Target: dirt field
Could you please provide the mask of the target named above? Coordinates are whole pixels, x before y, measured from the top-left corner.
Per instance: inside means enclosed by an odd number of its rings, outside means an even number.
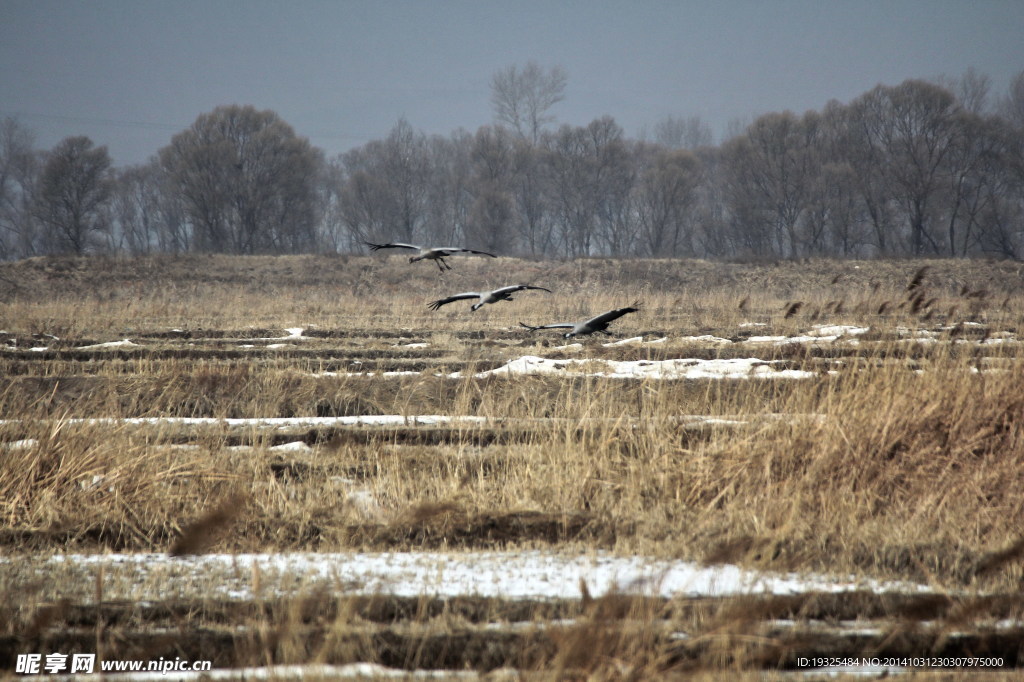
[[[0,264],[0,590],[0,669],[13,671],[17,653],[93,652],[108,658],[209,658],[216,668],[364,661],[406,671],[429,669],[539,678],[639,679],[692,674],[790,675],[806,657],[997,657],[1015,669],[1024,639],[1020,586],[1024,520],[1024,277],[1018,263],[970,261],[715,263],[700,261],[532,261],[452,257],[450,273],[398,257],[190,257],[129,260],[42,259]],[[308,579],[236,600],[214,589],[225,576],[197,573],[174,599],[116,566],[50,559],[105,554],[180,554],[429,552],[541,552],[691,561],[697,564],[914,584],[903,592],[852,591],[704,596],[576,589],[566,599],[352,593],[329,581]],[[558,330],[529,331],[520,326],[579,320],[637,302],[638,311],[613,322],[610,335],[566,340]],[[518,283],[547,287],[471,312],[465,300],[431,311],[427,303],[448,295]],[[967,668],[891,665],[913,676],[967,677]],[[246,585],[267,584],[250,568]]]

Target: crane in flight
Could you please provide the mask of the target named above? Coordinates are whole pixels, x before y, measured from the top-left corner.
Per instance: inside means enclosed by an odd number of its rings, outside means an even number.
[[[429,304],[429,308],[436,311],[442,306],[460,300],[478,298],[478,302],[471,305],[471,311],[475,311],[487,304],[492,304],[503,300],[512,301],[511,294],[525,290],[540,290],[552,293],[548,288],[523,284],[516,284],[490,291],[478,292],[468,292],[457,294],[436,300]]]
[[[398,248],[418,251],[417,255],[410,257],[408,262],[412,263],[423,260],[431,260],[435,261],[442,273],[445,269],[452,270],[451,266],[443,259],[457,253],[468,253],[488,256],[493,258],[498,257],[493,254],[481,251],[456,247],[439,247],[429,248],[411,244],[394,242],[382,244],[363,242],[375,252],[382,249]]]
[[[567,339],[576,336],[583,336],[598,333],[611,334],[607,330],[608,325],[624,315],[638,311],[638,303],[632,306],[615,309],[584,321],[574,323],[570,322],[556,323],[538,326],[531,326],[520,322],[519,324],[532,332],[541,329],[565,328],[571,330],[563,335]]]

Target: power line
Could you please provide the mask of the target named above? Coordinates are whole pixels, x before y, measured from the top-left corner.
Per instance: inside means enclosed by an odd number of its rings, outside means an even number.
[[[95,125],[122,128],[137,128],[170,132],[177,132],[187,129],[191,124],[180,125],[150,121],[137,121],[92,117],[75,116],[0,109],[0,115],[29,120],[39,120],[65,124],[84,125]],[[340,131],[336,132],[317,131],[304,136],[321,139],[367,141],[375,138],[371,135],[352,133]],[[296,132],[301,135],[301,131]]]
[[[4,110],[0,110],[0,114],[17,118],[33,119],[71,124],[81,124],[111,126],[124,128],[131,127],[167,131],[183,130],[186,126],[150,121],[132,121],[102,118],[62,115],[58,114],[47,114],[35,112]]]

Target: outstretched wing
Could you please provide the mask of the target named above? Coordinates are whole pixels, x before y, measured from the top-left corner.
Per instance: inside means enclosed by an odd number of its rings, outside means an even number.
[[[493,254],[487,252],[457,247],[443,247],[434,249],[432,250],[444,252],[444,255],[449,255],[453,253],[469,253],[494,257],[498,257]]]
[[[523,290],[542,290],[550,293],[552,291],[543,287],[521,284],[520,284],[503,287],[493,291],[492,294],[498,297]]]
[[[638,311],[638,308],[631,306],[609,311],[590,319],[586,321],[586,325],[592,328],[602,328],[613,321],[627,314]]]
[[[481,295],[477,292],[465,292],[434,301],[427,306],[433,310],[438,310],[441,306],[460,300],[477,298]]]
[[[530,331],[534,331],[542,329],[565,328],[574,328],[576,325],[573,323],[555,323],[546,325],[538,326],[532,326],[519,322],[520,326],[529,329]]]
[[[401,248],[410,249],[418,251],[422,248],[416,245],[401,243],[396,243],[378,244],[364,241],[365,244],[371,247],[371,251],[376,251],[381,249],[396,248]]]

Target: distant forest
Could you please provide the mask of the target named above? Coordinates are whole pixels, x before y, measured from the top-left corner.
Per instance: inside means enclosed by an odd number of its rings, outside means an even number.
[[[0,126],[0,259],[71,253],[142,254],[200,251],[245,254],[364,251],[363,241],[401,241],[434,246],[464,246],[501,254],[535,258],[618,257],[696,257],[722,260],[821,256],[861,258],[926,256],[1024,258],[1024,70],[1013,79],[1005,93],[993,93],[989,77],[973,72],[938,82],[911,79],[895,86],[879,85],[848,103],[828,102],[821,111],[768,113],[732,130],[717,146],[702,119],[669,117],[635,139],[628,138],[612,116],[601,117],[584,126],[556,125],[551,108],[565,97],[566,74],[532,64],[498,71],[490,81],[494,125],[428,137],[400,118],[387,136],[329,159],[272,111],[225,105],[203,114],[144,165],[114,168],[106,148],[83,136],[67,137],[49,150],[35,150],[32,131],[9,117]]]

